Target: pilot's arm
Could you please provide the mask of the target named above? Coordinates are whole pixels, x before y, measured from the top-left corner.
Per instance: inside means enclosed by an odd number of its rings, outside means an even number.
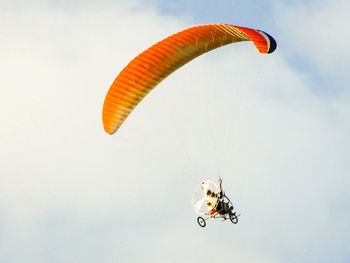
[[[219,183],[219,190],[218,194],[220,199],[222,198],[224,194],[222,186],[222,181],[223,181],[221,177],[220,176],[218,181]]]

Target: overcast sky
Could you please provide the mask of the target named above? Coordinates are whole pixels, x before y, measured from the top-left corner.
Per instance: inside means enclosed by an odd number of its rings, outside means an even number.
[[[292,1],[165,1],[158,0],[106,1],[20,1],[0,0],[0,262],[12,263],[99,262],[207,262],[220,261],[249,263],[278,262],[350,262],[350,112],[349,71],[350,66],[349,1]],[[177,71],[164,81],[142,101],[116,134],[110,136],[103,131],[101,116],[102,105],[110,84],[127,63],[141,51],[169,35],[186,28],[200,23],[226,23],[262,29],[274,36],[279,46],[272,55],[260,55],[249,42],[230,45],[204,55]],[[199,227],[190,203],[194,186],[203,179],[216,180],[219,174],[223,177],[226,192],[242,215],[237,226],[228,222],[210,221],[205,229]]]

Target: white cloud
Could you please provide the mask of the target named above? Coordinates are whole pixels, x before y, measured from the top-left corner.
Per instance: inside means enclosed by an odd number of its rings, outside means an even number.
[[[331,83],[337,83],[346,76],[350,51],[349,45],[347,44],[350,39],[350,35],[347,29],[349,19],[347,15],[350,5],[348,1],[336,1],[329,0],[325,1],[295,2],[289,4],[283,3],[277,4],[276,9],[277,24],[280,29],[280,33],[283,38],[283,44],[290,48],[291,53],[305,59],[309,60],[311,72],[316,72],[320,75]]]

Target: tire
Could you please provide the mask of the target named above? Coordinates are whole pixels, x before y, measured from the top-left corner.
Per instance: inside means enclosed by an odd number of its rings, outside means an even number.
[[[232,213],[231,215],[230,213],[229,219],[230,217],[230,221],[234,224],[237,224],[238,222],[238,218],[236,214],[237,213]]]
[[[204,228],[206,226],[206,222],[204,218],[200,217],[198,217],[197,220],[198,224],[202,227]]]

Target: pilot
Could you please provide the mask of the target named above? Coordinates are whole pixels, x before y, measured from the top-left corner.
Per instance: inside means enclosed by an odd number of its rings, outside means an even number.
[[[209,186],[208,182],[202,182],[202,188],[205,192],[206,198],[205,196],[205,200],[210,210],[210,211],[214,211],[219,213],[223,218],[225,214],[229,213],[232,209],[229,204],[223,201],[224,193],[222,186],[222,180],[220,177],[218,181],[219,187],[219,188],[217,192],[216,193],[210,190],[210,186]]]

